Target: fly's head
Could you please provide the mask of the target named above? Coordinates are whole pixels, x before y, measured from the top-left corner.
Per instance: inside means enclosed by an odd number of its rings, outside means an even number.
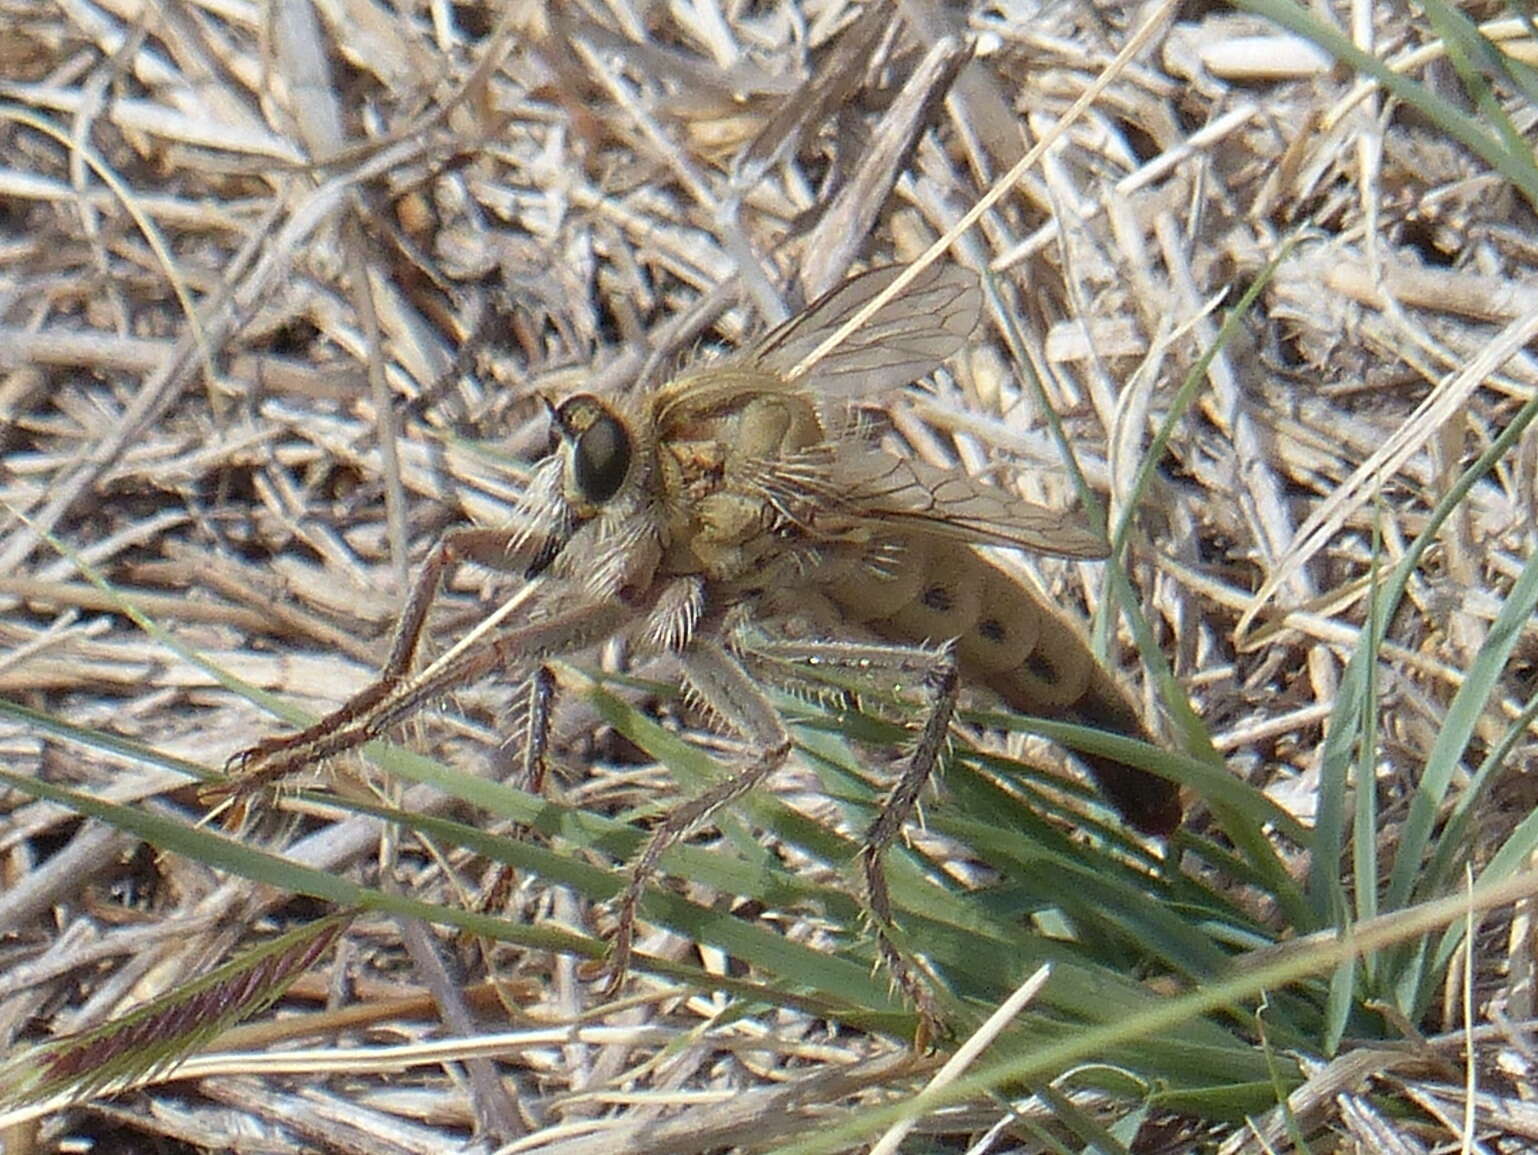
[[[552,453],[561,461],[561,496],[579,522],[591,521],[618,495],[631,475],[636,456],[633,439],[624,422],[592,395],[578,394],[551,408]]]
[[[576,583],[595,596],[608,596],[649,583],[657,552],[647,496],[650,450],[630,416],[589,394],[577,394],[557,404],[547,402],[550,419],[550,449],[537,468],[524,500],[527,532],[530,539],[528,576],[548,573]]]

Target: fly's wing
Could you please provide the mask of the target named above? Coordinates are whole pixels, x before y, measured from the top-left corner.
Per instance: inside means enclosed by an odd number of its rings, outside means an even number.
[[[977,326],[982,299],[976,276],[960,266],[937,263],[928,267],[841,343],[821,358],[795,386],[837,398],[855,398],[906,385],[930,372],[961,347]],[[769,332],[755,344],[749,356],[760,366],[788,380],[799,364],[904,272],[902,265],[878,267],[848,280],[811,304],[802,314]]]
[[[982,298],[975,274],[956,265],[932,265],[797,380],[791,377],[798,365],[902,273],[901,266],[881,267],[849,280],[810,306],[805,313],[770,332],[755,345],[751,355],[757,366],[817,396],[851,399],[902,386],[928,373],[961,347],[976,327]],[[841,520],[846,526],[899,528],[906,532],[1085,559],[1104,558],[1109,552],[1106,540],[1076,513],[1052,510],[961,474],[881,453],[852,435],[811,454],[831,450],[835,459],[812,506],[823,511],[814,520],[824,527]],[[783,487],[818,486],[817,472],[798,471],[792,460],[769,464],[789,476],[780,478]]]
[[[935,264],[926,269],[898,295],[874,312],[867,322],[798,378],[792,375],[801,362],[903,273],[903,266],[883,266],[851,278],[808,306],[806,310],[770,331],[742,353],[683,374],[657,391],[654,411],[662,428],[740,403],[754,395],[802,390],[825,397],[850,399],[902,387],[927,374],[962,346],[977,324],[982,298],[975,274],[956,265]]]
[[[976,327],[982,301],[976,275],[954,264],[936,264],[928,268],[800,377],[794,376],[801,363],[902,274],[902,266],[883,266],[848,280],[757,341],[744,355],[676,382],[676,409],[699,413],[735,403],[755,393],[796,390],[823,398],[852,399],[903,386],[926,374],[959,349]],[[852,429],[804,452],[740,465],[740,483],[750,480],[790,520],[817,536],[834,537],[879,527],[1077,558],[1104,558],[1108,544],[1075,513],[1054,511],[963,475],[879,453]]]
[[[1108,542],[1076,511],[1058,511],[1027,500],[1003,488],[982,483],[964,473],[938,468],[917,460],[895,457],[872,449],[847,446],[834,473],[840,481],[838,491],[821,494],[822,505],[850,528],[897,528],[904,532],[1088,560],[1105,558],[1109,552]]]

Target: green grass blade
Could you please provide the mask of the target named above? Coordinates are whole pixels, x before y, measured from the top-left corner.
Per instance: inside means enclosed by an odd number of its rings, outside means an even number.
[[[1460,764],[1461,757],[1493,693],[1498,689],[1503,669],[1538,605],[1538,553],[1529,558],[1489,631],[1446,714],[1411,803],[1409,813],[1398,844],[1384,904],[1391,910],[1406,905],[1417,890],[1417,883],[1428,856],[1431,835],[1440,805]]]

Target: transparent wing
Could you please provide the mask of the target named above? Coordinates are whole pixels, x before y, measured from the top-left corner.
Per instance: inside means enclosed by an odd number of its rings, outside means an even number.
[[[1027,500],[1003,488],[982,483],[966,474],[876,452],[869,452],[839,463],[840,492],[820,495],[822,503],[853,524],[899,527],[907,532],[1088,560],[1107,557],[1108,542],[1087,523],[1081,511],[1058,511]]]
[[[762,394],[801,390],[838,398],[854,398],[904,386],[933,370],[966,342],[978,320],[982,296],[974,273],[954,265],[933,265],[801,378],[792,378],[793,369],[903,272],[903,266],[884,266],[851,278],[734,356],[680,374],[656,390],[653,403],[658,424],[664,428]]]
[[[837,397],[858,397],[905,385],[928,373],[961,347],[977,325],[982,298],[975,274],[954,264],[934,264],[925,270],[898,295],[875,312],[869,320],[811,368],[805,379],[791,382],[788,375],[809,355],[904,271],[903,266],[883,266],[853,277],[812,303],[805,311],[763,336],[747,353],[749,361],[798,387]]]

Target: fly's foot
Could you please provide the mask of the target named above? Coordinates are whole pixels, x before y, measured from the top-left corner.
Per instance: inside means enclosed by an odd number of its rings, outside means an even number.
[[[231,756],[224,765],[225,780],[202,787],[199,794],[206,802],[247,802],[300,769],[307,762],[301,751],[307,744],[307,732],[265,739],[254,745]]]
[[[360,746],[377,735],[383,727],[377,716],[378,709],[400,684],[400,675],[386,672],[379,680],[351,698],[339,709],[311,725],[294,733],[265,739],[231,757],[226,763],[225,770],[228,780],[213,789],[214,795],[238,799],[250,796],[329,757]]]
[[[947,1037],[950,1033],[940,1013],[930,986],[919,975],[907,958],[883,935],[878,935],[880,951],[894,986],[915,1012],[916,1022],[912,1045],[914,1053],[928,1052],[936,1041]]]
[[[633,952],[639,889],[632,885],[627,887],[620,900],[615,927],[608,937],[608,947],[602,967],[602,981],[599,992],[605,1001],[611,1001],[619,996],[628,973]]]
[[[268,772],[273,762],[278,759],[282,770],[280,756],[298,744],[303,735],[295,734],[264,739],[254,745],[231,756],[225,764],[225,772],[233,778],[267,778],[271,776]]]
[[[937,1040],[948,1036],[949,1032],[940,1014],[934,993],[936,981],[927,970],[900,947],[894,937],[895,923],[879,848],[868,842],[861,855],[864,880],[863,902],[868,927],[875,937],[879,966],[884,966],[894,988],[914,1011],[917,1019],[913,1043],[914,1053],[924,1053]]]
[[[579,976],[586,980],[595,980],[599,982],[598,994],[604,1002],[612,1001],[619,996],[628,973],[633,952],[635,904],[622,901],[615,928],[604,936],[607,940],[605,955],[601,960],[590,960],[579,967]]]

